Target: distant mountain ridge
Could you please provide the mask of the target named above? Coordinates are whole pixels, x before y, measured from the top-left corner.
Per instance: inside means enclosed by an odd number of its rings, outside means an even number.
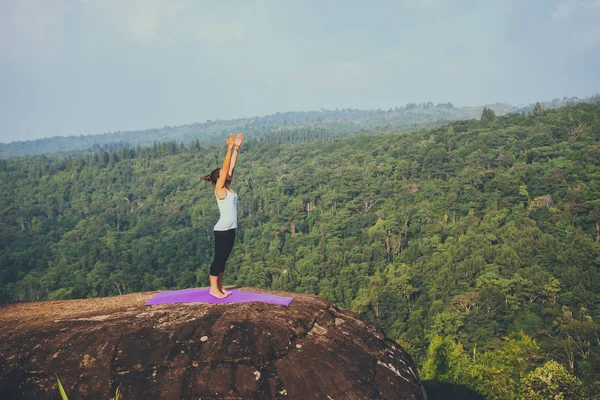
[[[566,96],[561,99],[556,98],[551,101],[538,102],[542,109],[554,109],[567,106],[571,106],[575,105],[579,103],[594,103],[600,101],[600,94],[594,94],[596,95],[586,98],[580,99],[577,97],[566,97]],[[528,113],[533,111],[535,104],[531,104],[524,106],[519,107],[514,111],[519,113],[523,112]]]
[[[156,142],[174,141],[180,143],[189,143],[196,140],[202,143],[213,143],[226,134],[232,131],[243,131],[247,137],[253,137],[259,139],[290,128],[320,129],[339,137],[365,130],[371,130],[378,127],[389,128],[411,131],[421,127],[431,128],[441,124],[457,120],[479,118],[484,107],[491,108],[498,116],[523,111],[505,102],[479,106],[455,107],[450,103],[442,103],[435,105],[431,102],[424,103],[410,103],[403,107],[397,107],[386,110],[371,110],[345,109],[275,113],[267,116],[226,120],[209,120],[205,122],[133,131],[119,131],[93,135],[63,136],[5,143],[0,143],[0,159],[22,156],[75,151],[94,151],[99,148],[112,150],[123,147],[149,146]],[[565,101],[572,104],[591,100],[589,99],[565,98],[566,100],[541,103],[542,108],[555,108],[563,105]]]

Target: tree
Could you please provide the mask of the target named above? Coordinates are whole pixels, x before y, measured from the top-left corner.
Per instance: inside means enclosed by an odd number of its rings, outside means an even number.
[[[495,120],[496,116],[493,110],[486,107],[484,107],[481,116],[480,121],[483,122],[491,122]]]
[[[375,312],[375,317],[379,317],[380,298],[385,285],[383,278],[379,272],[376,272],[375,275],[370,278],[366,287],[361,288],[358,293],[357,297],[353,302],[351,306],[352,310],[359,313],[365,312],[367,308],[371,308]]]
[[[565,367],[555,361],[552,360],[547,362],[542,366],[527,374],[522,381],[520,395],[522,399],[549,400],[582,400],[590,398],[585,393],[582,382],[574,376],[568,373]]]
[[[478,356],[474,368],[473,375],[475,378],[475,385],[480,393],[484,394],[487,399],[506,399],[515,398],[518,391],[518,383],[535,364],[540,356],[540,348],[535,340],[521,332],[520,334],[513,334],[504,338],[504,340],[500,348],[496,350],[487,351]]]

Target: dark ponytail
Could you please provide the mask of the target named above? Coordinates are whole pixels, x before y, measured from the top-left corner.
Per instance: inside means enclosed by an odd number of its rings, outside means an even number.
[[[206,175],[203,177],[205,181],[209,181],[210,182],[214,185],[216,185],[216,183],[220,175],[220,168],[215,168],[211,173]]]

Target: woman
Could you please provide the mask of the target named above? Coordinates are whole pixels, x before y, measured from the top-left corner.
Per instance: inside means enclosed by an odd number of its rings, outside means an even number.
[[[227,144],[227,152],[223,163],[223,167],[215,169],[208,175],[204,176],[204,179],[211,182],[214,187],[220,214],[220,218],[214,228],[215,244],[215,253],[213,262],[210,269],[210,294],[218,298],[223,298],[228,296],[231,292],[223,289],[222,284],[225,263],[231,252],[235,238],[235,230],[237,227],[237,195],[230,187],[231,182],[238,155],[239,149],[244,136],[240,132],[235,138],[232,132],[226,140]]]

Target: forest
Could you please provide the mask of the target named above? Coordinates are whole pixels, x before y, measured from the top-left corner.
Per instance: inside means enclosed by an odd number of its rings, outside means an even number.
[[[599,396],[600,346],[599,328],[600,312],[600,102],[590,102],[554,109],[543,109],[539,104],[530,111],[499,116],[486,107],[477,118],[404,132],[388,127],[367,129],[347,137],[328,134],[317,127],[270,131],[268,139],[250,138],[242,147],[232,185],[239,195],[236,244],[225,271],[225,283],[318,295],[371,320],[415,358],[430,398],[443,394],[455,399],[529,399],[552,398],[589,399]],[[182,144],[174,141],[57,156],[50,155],[24,156],[0,160],[0,302],[98,297],[153,290],[206,286],[213,252],[212,229],[219,215],[211,186],[201,178],[222,162],[226,147],[197,141]]]
[[[70,152],[94,152],[100,149],[109,151],[122,147],[151,146],[155,142],[175,141],[186,144],[197,140],[204,144],[221,143],[222,137],[233,131],[244,131],[245,137],[258,139],[292,129],[319,130],[338,137],[383,127],[393,128],[404,131],[412,131],[419,127],[433,127],[445,122],[478,117],[481,113],[483,106],[465,107],[455,107],[450,103],[442,103],[435,105],[431,102],[418,103],[410,103],[403,107],[397,107],[386,110],[363,110],[347,108],[343,109],[296,112],[280,112],[267,116],[226,120],[208,120],[204,122],[183,125],[133,131],[119,131],[93,135],[57,136],[40,139],[0,143],[0,159],[26,155],[36,155],[52,153],[62,156]],[[487,106],[500,115],[513,111],[514,107],[507,104],[497,103]],[[561,103],[548,103],[546,107],[554,107]]]

